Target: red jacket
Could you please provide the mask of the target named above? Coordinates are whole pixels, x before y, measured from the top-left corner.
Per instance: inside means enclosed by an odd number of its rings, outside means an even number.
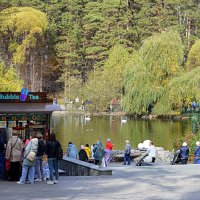
[[[106,149],[112,150],[112,149],[114,145],[109,141],[107,142],[106,143]]]

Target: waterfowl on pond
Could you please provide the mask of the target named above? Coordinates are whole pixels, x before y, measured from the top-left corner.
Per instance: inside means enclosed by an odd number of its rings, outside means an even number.
[[[90,118],[92,117],[85,115],[85,120],[89,120],[88,121],[92,119]]]
[[[127,121],[127,118],[125,117],[126,118],[121,118],[121,122],[124,123],[128,122]]]

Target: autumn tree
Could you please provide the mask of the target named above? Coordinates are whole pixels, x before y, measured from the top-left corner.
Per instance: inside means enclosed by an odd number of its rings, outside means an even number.
[[[127,112],[136,113],[145,113],[147,110],[149,104],[158,102],[162,95],[164,89],[171,79],[176,76],[180,73],[182,69],[181,65],[183,61],[183,47],[180,36],[175,32],[163,32],[160,34],[156,34],[144,41],[142,46],[138,53],[138,58],[136,62],[131,65],[128,69],[125,79],[125,88],[124,107]]]
[[[38,90],[35,88],[41,88],[42,75],[42,71],[41,67],[43,66],[38,67],[34,65],[34,60],[36,56],[35,52],[36,46],[41,45],[44,41],[44,35],[46,28],[47,30],[48,23],[46,15],[40,11],[29,7],[12,7],[4,10],[0,12],[0,22],[1,20],[0,29],[1,45],[3,50],[2,54],[5,61],[6,65],[10,65],[12,63],[17,67],[17,71],[21,78],[25,80],[26,82],[29,78],[32,90]],[[27,66],[25,62],[28,57],[31,63]],[[39,81],[40,85],[37,85]]]

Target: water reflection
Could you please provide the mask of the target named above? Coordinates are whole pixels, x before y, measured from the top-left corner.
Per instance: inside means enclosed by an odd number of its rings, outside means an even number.
[[[147,139],[153,140],[157,147],[158,145],[170,150],[173,149],[173,144],[176,139],[182,137],[185,133],[190,131],[191,127],[190,121],[174,121],[152,120],[146,120],[128,119],[126,123],[122,123],[120,117],[114,116],[95,117],[91,117],[91,120],[85,120],[85,116],[77,116],[57,115],[53,115],[53,131],[57,134],[57,138],[61,141],[63,147],[65,150],[69,140],[76,144],[79,149],[81,144],[91,144],[95,143],[97,139],[101,139],[104,144],[107,138],[111,138],[115,145],[115,149],[124,149],[125,140],[128,139],[133,147],[137,147],[137,144]]]

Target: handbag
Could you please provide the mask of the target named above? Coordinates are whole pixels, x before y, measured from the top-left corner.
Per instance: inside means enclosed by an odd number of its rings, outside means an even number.
[[[30,151],[26,157],[29,161],[33,162],[35,159],[35,152],[31,151]]]
[[[5,165],[5,170],[8,172],[10,169],[10,161],[11,160],[7,159]]]
[[[35,160],[35,156],[36,156],[35,152],[32,151],[32,143],[31,141],[31,145],[29,153],[26,155],[26,159],[32,162]]]

